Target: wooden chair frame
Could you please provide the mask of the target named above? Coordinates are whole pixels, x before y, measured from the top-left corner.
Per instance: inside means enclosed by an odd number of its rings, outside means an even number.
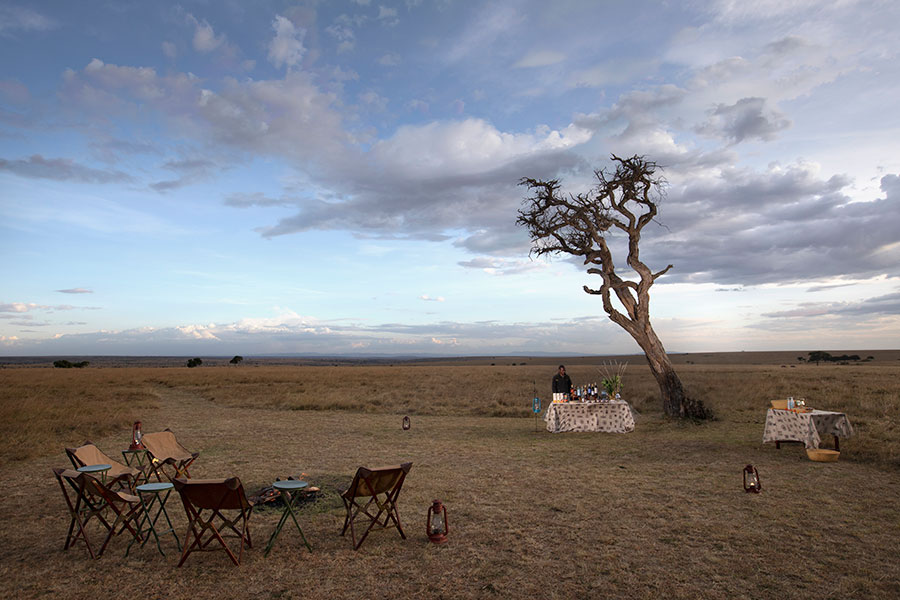
[[[138,497],[122,492],[114,491],[89,474],[67,469],[54,468],[53,471],[62,491],[71,518],[64,547],[66,551],[80,539],[84,542],[91,557],[97,559],[103,554],[113,536],[118,535],[127,530],[135,540],[140,541],[137,524],[142,507]],[[93,519],[108,532],[98,551],[94,551],[88,536],[87,527]],[[115,518],[111,524],[103,514],[108,510],[115,514]],[[67,483],[75,498],[74,504],[66,487]]]
[[[143,434],[142,442],[150,455],[151,467],[159,481],[163,481],[163,476],[169,481],[173,482],[177,478],[185,478],[190,479],[191,476],[188,469],[199,456],[200,452],[191,452],[184,448],[177,440],[173,432],[168,428],[161,432]],[[163,444],[157,443],[157,438],[165,440]],[[169,449],[174,449],[178,454],[173,454]],[[167,471],[166,466],[171,468],[171,474]],[[166,450],[160,449],[169,446]]]
[[[218,542],[236,566],[240,565],[244,547],[253,548],[249,527],[249,521],[253,506],[247,499],[240,478],[234,477],[229,479],[211,480],[189,480],[180,477],[172,481],[182,500],[188,520],[188,524],[183,551],[178,567],[182,566],[188,555],[195,551],[212,551],[218,548],[207,548],[214,541]],[[226,528],[234,534],[225,534],[229,537],[238,537],[240,546],[238,556],[234,554],[227,544],[222,533]],[[224,510],[235,511],[232,517],[222,514]]]
[[[135,468],[121,463],[111,458],[100,450],[97,446],[90,441],[86,441],[77,448],[64,448],[67,456],[75,469],[92,464],[110,464],[112,468],[107,474],[106,483],[108,487],[117,486],[128,489],[132,494],[138,481],[144,473],[144,468]]]
[[[358,550],[373,528],[383,529],[396,527],[401,537],[406,539],[400,520],[397,505],[398,497],[406,477],[413,463],[405,463],[398,466],[384,467],[373,469],[359,467],[349,488],[341,494],[346,511],[345,521],[341,533],[342,537],[350,529],[354,550]],[[358,541],[354,524],[359,519],[367,520],[368,524]]]

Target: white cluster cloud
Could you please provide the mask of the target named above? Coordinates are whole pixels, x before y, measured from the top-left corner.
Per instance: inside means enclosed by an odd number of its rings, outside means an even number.
[[[273,22],[272,27],[276,34],[269,45],[268,57],[271,63],[277,67],[285,66],[291,68],[299,65],[305,53],[305,49],[303,45],[303,38],[306,33],[304,29],[297,28],[290,20],[278,14]]]

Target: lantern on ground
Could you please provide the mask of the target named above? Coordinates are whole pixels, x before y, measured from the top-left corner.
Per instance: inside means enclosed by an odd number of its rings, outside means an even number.
[[[133,425],[132,437],[132,441],[129,447],[129,450],[141,450],[145,449],[141,442],[142,436],[142,425],[141,421],[136,421]]]
[[[438,544],[442,544],[447,541],[448,525],[446,508],[439,499],[435,499],[428,510],[427,519],[427,534],[431,542]]]
[[[409,416],[404,416],[403,420],[402,421],[402,429],[405,430],[409,430],[411,426],[411,422]]]
[[[761,492],[761,485],[758,472],[756,468],[748,464],[743,471],[743,485],[745,492],[750,493],[750,492],[757,493]]]

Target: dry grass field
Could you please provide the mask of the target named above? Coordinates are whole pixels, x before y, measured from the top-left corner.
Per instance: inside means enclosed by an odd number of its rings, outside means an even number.
[[[682,355],[679,371],[689,388],[712,407],[718,419],[698,426],[664,419],[647,367],[633,359],[625,375],[625,393],[637,411],[635,432],[628,434],[548,434],[529,414],[534,387],[546,399],[555,359],[492,358],[371,365],[267,365],[265,361],[193,369],[145,366],[56,369],[39,366],[0,369],[0,596],[90,598],[129,595],[181,598],[375,598],[583,598],[900,598],[900,360],[886,354],[862,365],[806,365],[775,354],[766,361],[756,354],[746,360]],[[300,510],[301,524],[315,551],[309,553],[287,526],[269,558],[261,553],[279,513],[259,510],[250,521],[255,544],[236,569],[223,553],[192,555],[180,570],[174,540],[164,540],[165,557],[149,545],[125,558],[126,539],[117,537],[102,558],[92,562],[81,545],[62,551],[68,516],[51,468],[68,464],[62,447],[91,439],[113,456],[128,445],[131,422],[139,418],[148,432],[171,427],[186,447],[203,452],[192,470],[194,477],[240,476],[249,492],[300,471],[324,491],[320,500]],[[408,540],[391,531],[372,534],[358,553],[339,534],[344,514],[335,490],[348,483],[357,466],[403,462],[414,462],[399,502]],[[857,435],[842,442],[839,463],[811,463],[800,446],[765,446],[760,442],[768,399],[803,395],[812,406],[848,412]],[[449,508],[450,543],[434,547],[424,535],[425,514],[431,498],[441,498]],[[596,358],[565,361],[576,383],[600,379]],[[764,490],[759,496],[743,493],[740,472],[747,462],[758,466]],[[183,539],[184,515],[177,497],[167,504]],[[412,429],[401,430],[401,416],[411,415]]]

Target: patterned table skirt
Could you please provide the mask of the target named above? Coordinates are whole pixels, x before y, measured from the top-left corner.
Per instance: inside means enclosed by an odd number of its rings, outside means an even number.
[[[853,435],[853,429],[845,413],[815,410],[809,413],[797,413],[786,410],[768,409],[763,436],[763,442],[799,441],[804,443],[807,448],[818,448],[823,435],[829,435],[846,438]]]
[[[547,430],[553,433],[564,432],[600,432],[625,433],[633,431],[635,426],[633,414],[627,402],[623,401],[612,401],[607,403],[583,403],[579,402],[551,403],[544,416]]]

